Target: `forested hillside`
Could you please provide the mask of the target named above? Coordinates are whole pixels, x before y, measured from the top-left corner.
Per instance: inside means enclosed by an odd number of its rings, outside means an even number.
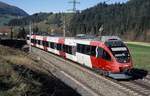
[[[8,24],[9,21],[15,18],[18,18],[16,16],[8,15],[0,15],[0,26],[4,26]]]
[[[122,4],[112,4],[100,3],[97,5],[91,8],[89,8],[85,10],[80,13],[76,13],[71,22],[70,26],[70,30],[74,35],[78,33],[82,33],[98,35],[118,35],[122,37],[123,38],[130,40],[149,41],[150,41],[150,0],[130,0],[126,3]],[[99,30],[100,28],[104,30],[103,31],[102,30],[100,34]]]
[[[5,3],[0,1],[0,15],[4,15],[8,14],[6,15],[20,16],[28,16],[28,14],[23,10],[17,7],[10,5],[9,5]]]
[[[30,16],[28,16],[24,18],[11,20],[8,25],[15,26],[25,26],[29,24],[29,22],[32,22],[34,26],[33,26],[35,30],[33,31],[47,32],[51,32],[56,33],[54,32],[62,33],[63,31],[64,15],[66,18],[66,25],[67,35],[70,36],[76,36],[74,35],[84,33],[84,34],[101,35],[117,35],[126,40],[143,41],[145,41],[150,42],[150,0],[129,0],[128,2],[121,4],[123,3],[110,4],[104,3],[100,3],[95,6],[82,11],[75,14],[74,15],[69,13],[63,14],[65,13],[37,13]]]
[[[28,16],[28,14],[23,10],[19,8],[5,3],[0,1],[0,28],[2,26],[6,26],[10,20],[11,20],[15,18]]]
[[[46,13],[36,13],[34,14],[20,19],[19,17],[19,19],[17,18],[12,20],[7,24],[13,26],[18,26],[23,25],[21,26],[25,25],[29,25],[30,22],[35,23],[36,23],[46,20],[49,15],[51,15],[51,12],[50,14]]]
[[[48,33],[52,33],[61,35],[63,32],[63,26],[64,20],[66,17],[66,27],[68,30],[69,26],[70,20],[73,16],[73,14],[71,13],[54,13],[50,12],[52,13],[36,13],[32,15],[22,18],[17,19],[19,18],[17,18],[12,20],[7,24],[10,26],[14,26],[27,27],[26,30],[28,30],[28,27],[29,23],[32,23],[32,26],[33,32],[42,33],[40,32],[46,33],[44,32]],[[67,33],[67,34],[71,35],[68,33]]]

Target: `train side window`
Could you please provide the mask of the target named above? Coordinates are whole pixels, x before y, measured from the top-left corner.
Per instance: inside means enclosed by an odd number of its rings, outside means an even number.
[[[111,57],[108,53],[108,51],[107,53],[104,49],[103,52],[102,58],[106,60],[111,61]]]
[[[65,52],[65,45],[62,45],[62,51]]]
[[[77,44],[77,52],[81,53],[81,45],[79,44]]]
[[[54,49],[54,43],[52,41],[50,44],[50,48]]]
[[[91,46],[87,45],[77,44],[77,52],[82,53],[87,55],[91,55],[91,48],[92,50]],[[95,52],[94,52],[95,54],[97,53]],[[96,47],[95,48],[96,50]]]
[[[34,39],[32,39],[32,43],[34,43]]]
[[[62,50],[67,53],[70,54],[72,54],[72,46],[65,45],[64,44],[62,48],[64,48]]]
[[[63,51],[67,53],[67,45],[63,45]]]
[[[88,45],[84,45],[84,52],[83,53],[87,55],[91,55],[91,47]]]
[[[49,42],[45,41],[45,46],[48,47],[48,43]]]
[[[31,44],[33,41],[32,40],[34,39],[31,39]]]
[[[42,40],[42,45],[45,46],[45,42],[43,41]]]
[[[36,39],[32,39],[34,40],[34,44],[36,44]]]
[[[71,54],[72,54],[72,46],[68,46],[68,53]]]
[[[34,39],[34,43],[35,45],[37,40],[35,39]]]
[[[57,43],[54,43],[54,49],[57,49]]]
[[[46,41],[42,41],[43,45],[43,46],[47,47],[47,42]]]
[[[65,52],[68,53],[68,47],[69,46],[65,45]]]
[[[30,40],[30,37],[27,37],[27,40]]]
[[[61,50],[61,44],[57,44],[57,50]]]
[[[43,46],[45,46],[45,41],[41,41],[43,42]]]
[[[35,39],[35,43],[38,44],[38,40]]]
[[[85,54],[85,50],[84,52],[85,49],[85,46],[84,45],[80,45],[81,49],[80,48],[81,53]]]
[[[66,47],[67,49],[66,45],[63,45],[63,52],[66,52]]]
[[[69,53],[69,47],[70,46],[66,45],[67,47],[66,48],[66,52]]]
[[[68,53],[68,45],[65,45],[65,52]]]
[[[38,45],[42,44],[41,43],[40,39],[39,41],[38,39]]]
[[[63,44],[61,44],[61,51],[63,51]]]
[[[34,39],[31,39],[31,43],[34,43]]]
[[[91,56],[96,56],[96,46],[91,46]]]
[[[102,57],[103,55],[103,49],[99,47],[97,47],[96,50],[97,54],[96,52],[96,57]]]
[[[84,53],[84,45],[80,44],[77,44],[77,52],[82,53]]]

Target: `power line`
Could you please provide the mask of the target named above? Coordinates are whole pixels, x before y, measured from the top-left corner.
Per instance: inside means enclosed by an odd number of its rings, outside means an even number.
[[[110,0],[105,0],[104,2],[106,3],[112,1]]]
[[[76,6],[77,8],[77,4],[80,4],[81,3],[76,0],[73,0],[69,2],[69,3],[73,4],[73,8],[70,10],[73,11],[75,14],[77,10]]]

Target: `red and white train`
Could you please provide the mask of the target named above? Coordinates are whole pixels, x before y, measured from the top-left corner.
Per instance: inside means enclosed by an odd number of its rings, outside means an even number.
[[[31,35],[31,44],[34,47],[36,47],[44,50],[58,55],[88,67],[93,69],[100,70],[104,73],[113,78],[118,79],[126,78],[130,77],[129,75],[125,74],[128,70],[131,70],[133,66],[131,56],[129,50],[125,44],[119,38],[115,36],[102,36],[97,39],[90,39],[72,38],[67,37],[65,38],[61,37],[45,36],[35,35]],[[30,37],[28,34],[27,37],[27,42],[30,43]]]

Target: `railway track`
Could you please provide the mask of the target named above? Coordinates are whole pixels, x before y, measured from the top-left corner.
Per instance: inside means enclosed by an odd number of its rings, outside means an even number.
[[[149,87],[146,86],[139,82],[133,81],[120,81],[122,82],[118,82],[123,86],[125,86],[125,87],[138,93],[140,94],[138,95],[145,96],[150,96],[150,91]]]
[[[77,85],[71,85],[72,89],[73,88],[82,95],[85,96],[103,96],[103,95],[98,93],[90,88],[89,87],[88,85],[83,84],[77,80],[69,74],[62,70],[60,72],[60,68],[58,66],[54,66],[56,65],[52,62],[47,60],[43,57],[42,59],[36,56],[31,55],[33,56],[32,58],[34,61],[36,57],[36,61],[38,58],[38,63],[41,65],[36,65],[36,67],[40,68],[42,72],[43,71],[47,73],[52,75],[49,76],[55,76],[55,78],[60,78],[58,79],[62,78],[60,79],[65,83],[70,82],[74,81],[73,82],[77,83]],[[71,81],[61,79],[65,77],[64,76],[68,78],[66,79],[70,79]],[[72,84],[74,83],[70,83],[68,84]],[[58,69],[59,71],[59,72],[57,71]],[[60,75],[63,74],[62,76]],[[82,87],[83,89],[80,88]]]
[[[150,96],[150,90],[149,92],[150,85],[149,78],[150,76],[147,76],[146,78],[138,80],[130,81],[118,81],[110,79],[111,78],[104,77],[86,68],[81,67],[80,65],[74,64],[74,63],[67,60],[62,59],[62,58],[57,56],[50,53],[48,53],[39,49],[35,48],[32,49],[34,49],[34,53],[38,54],[42,59],[43,57],[44,62],[46,62],[45,68],[49,68],[48,65],[50,63],[52,63],[53,66],[55,66],[55,68],[59,70],[63,70],[64,71],[60,71],[69,77],[73,78],[77,78],[75,79],[73,79],[82,85],[82,87],[86,87],[89,91],[93,92],[93,94],[96,94],[92,96],[113,96],[120,96],[118,95],[125,96]],[[75,68],[83,71],[79,74],[81,75],[85,77],[86,77],[85,73],[88,74],[89,77],[89,82],[86,82],[83,78],[79,78],[78,76],[71,73],[69,71],[71,68],[67,70],[65,70],[65,67],[59,65],[63,65],[64,64],[71,66],[69,67]],[[116,91],[116,93],[112,93],[108,94],[110,92],[114,92]],[[108,85],[113,87],[105,88],[108,87]],[[92,82],[95,82],[95,85],[91,85],[94,83]],[[91,80],[93,80],[93,77],[95,81],[90,81]],[[103,83],[105,84],[101,84],[101,86],[100,87],[100,83]],[[100,88],[104,88],[106,90],[104,90]],[[76,74],[77,74],[77,72],[73,72]],[[68,67],[67,65],[66,67]],[[116,87],[116,90],[115,89]]]
[[[149,73],[146,77],[146,79],[150,80],[150,75]]]
[[[87,96],[102,96],[104,95],[100,94],[94,90],[90,88],[89,87],[88,85],[84,84],[83,84],[79,81],[75,79],[73,78],[75,77],[73,77],[69,74],[62,70],[57,66],[55,66],[53,62],[49,61],[48,61],[44,58],[40,60],[42,60],[41,64],[43,62],[45,63],[39,66],[39,67],[51,74],[54,73],[53,75],[54,75],[58,78],[56,74],[60,74],[55,71],[60,70],[61,70],[60,73],[64,75],[74,82],[78,83],[76,84],[83,88],[85,89],[83,90],[82,90],[75,88],[74,89],[80,92],[81,92],[81,94]],[[89,92],[87,93],[82,92],[80,91],[84,91],[85,90]],[[51,65],[49,67],[49,64],[53,64]],[[61,79],[63,78],[59,75],[61,78]],[[52,69],[53,68],[55,69]]]
[[[150,96],[150,78],[149,80],[150,75],[142,79],[132,80],[128,80],[124,81],[126,80],[122,81],[124,80],[120,81],[113,80],[107,77],[104,77],[111,81],[116,83],[120,84],[120,85],[125,87],[131,91],[132,91],[136,94],[140,96]]]

